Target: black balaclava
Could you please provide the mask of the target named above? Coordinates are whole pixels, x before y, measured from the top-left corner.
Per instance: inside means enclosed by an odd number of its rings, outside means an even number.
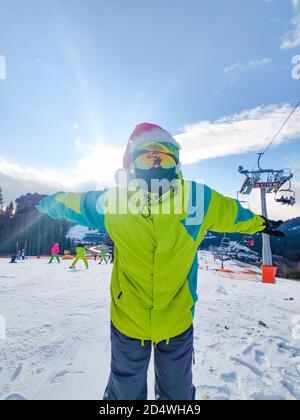
[[[154,180],[162,181],[163,180],[167,180],[171,183],[173,181],[178,178],[178,176],[176,172],[176,167],[168,169],[164,169],[160,167],[159,168],[143,169],[135,168],[135,174],[137,179],[141,179],[145,181],[146,182],[148,187],[148,191],[151,192],[151,181]],[[160,187],[159,194],[160,196],[166,192],[165,190],[164,192],[162,187]]]

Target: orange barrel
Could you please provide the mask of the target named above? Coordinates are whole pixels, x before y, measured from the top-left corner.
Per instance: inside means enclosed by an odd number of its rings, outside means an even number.
[[[271,266],[263,266],[262,269],[262,275],[263,283],[270,284],[276,284],[276,279],[277,267]]]

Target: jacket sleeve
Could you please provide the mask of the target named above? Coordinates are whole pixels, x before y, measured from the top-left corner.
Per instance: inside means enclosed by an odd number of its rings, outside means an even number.
[[[237,233],[254,234],[262,231],[266,228],[265,221],[262,217],[243,207],[239,201],[222,195],[211,189],[210,202],[206,218],[206,226],[207,230],[224,233]]]
[[[103,204],[105,196],[105,191],[98,191],[100,192],[76,193],[65,193],[61,192],[43,199],[36,207],[39,212],[46,214],[52,218],[58,220],[65,220],[84,226],[94,229],[96,229],[103,233],[106,233],[104,212],[103,208]]]

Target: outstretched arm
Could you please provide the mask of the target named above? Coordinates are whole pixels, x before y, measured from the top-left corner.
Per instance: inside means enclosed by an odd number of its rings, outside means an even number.
[[[224,196],[213,190],[211,190],[211,199],[206,219],[207,229],[208,230],[219,232],[254,234],[259,232],[263,232],[271,235],[280,236],[285,236],[276,230],[282,222],[273,222],[268,220],[261,216],[257,215],[250,210],[244,208],[239,201]]]
[[[97,229],[101,232],[106,233],[104,218],[103,203],[105,195],[105,191],[98,191],[100,192],[76,193],[65,193],[61,192],[43,199],[36,207],[40,212],[46,214],[54,219],[61,220],[65,220],[84,226],[94,229]]]

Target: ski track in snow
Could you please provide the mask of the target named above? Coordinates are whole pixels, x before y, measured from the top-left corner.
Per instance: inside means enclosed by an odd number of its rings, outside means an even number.
[[[110,325],[109,311],[110,299],[109,293],[111,266],[100,266],[92,261],[90,270],[80,269],[74,272],[68,271],[69,261],[63,261],[61,265],[47,265],[47,260],[32,260],[14,265],[8,264],[8,260],[0,259],[0,316],[5,318],[7,328],[5,341],[0,339],[0,399],[16,400],[29,399],[43,400],[64,399],[102,399],[109,373],[110,357],[109,329]],[[242,274],[245,268],[254,268],[244,264],[226,263],[226,268],[232,268],[236,273],[231,275],[214,271],[217,267],[209,253],[201,252],[199,256],[199,296],[195,316],[195,352],[194,381],[197,391],[197,400],[250,399],[254,400],[273,399],[291,400],[300,399],[300,341],[293,337],[293,317],[300,315],[300,282],[279,280],[277,286],[259,283],[259,276]],[[149,387],[149,398],[154,398],[154,379],[152,359],[148,377]]]

